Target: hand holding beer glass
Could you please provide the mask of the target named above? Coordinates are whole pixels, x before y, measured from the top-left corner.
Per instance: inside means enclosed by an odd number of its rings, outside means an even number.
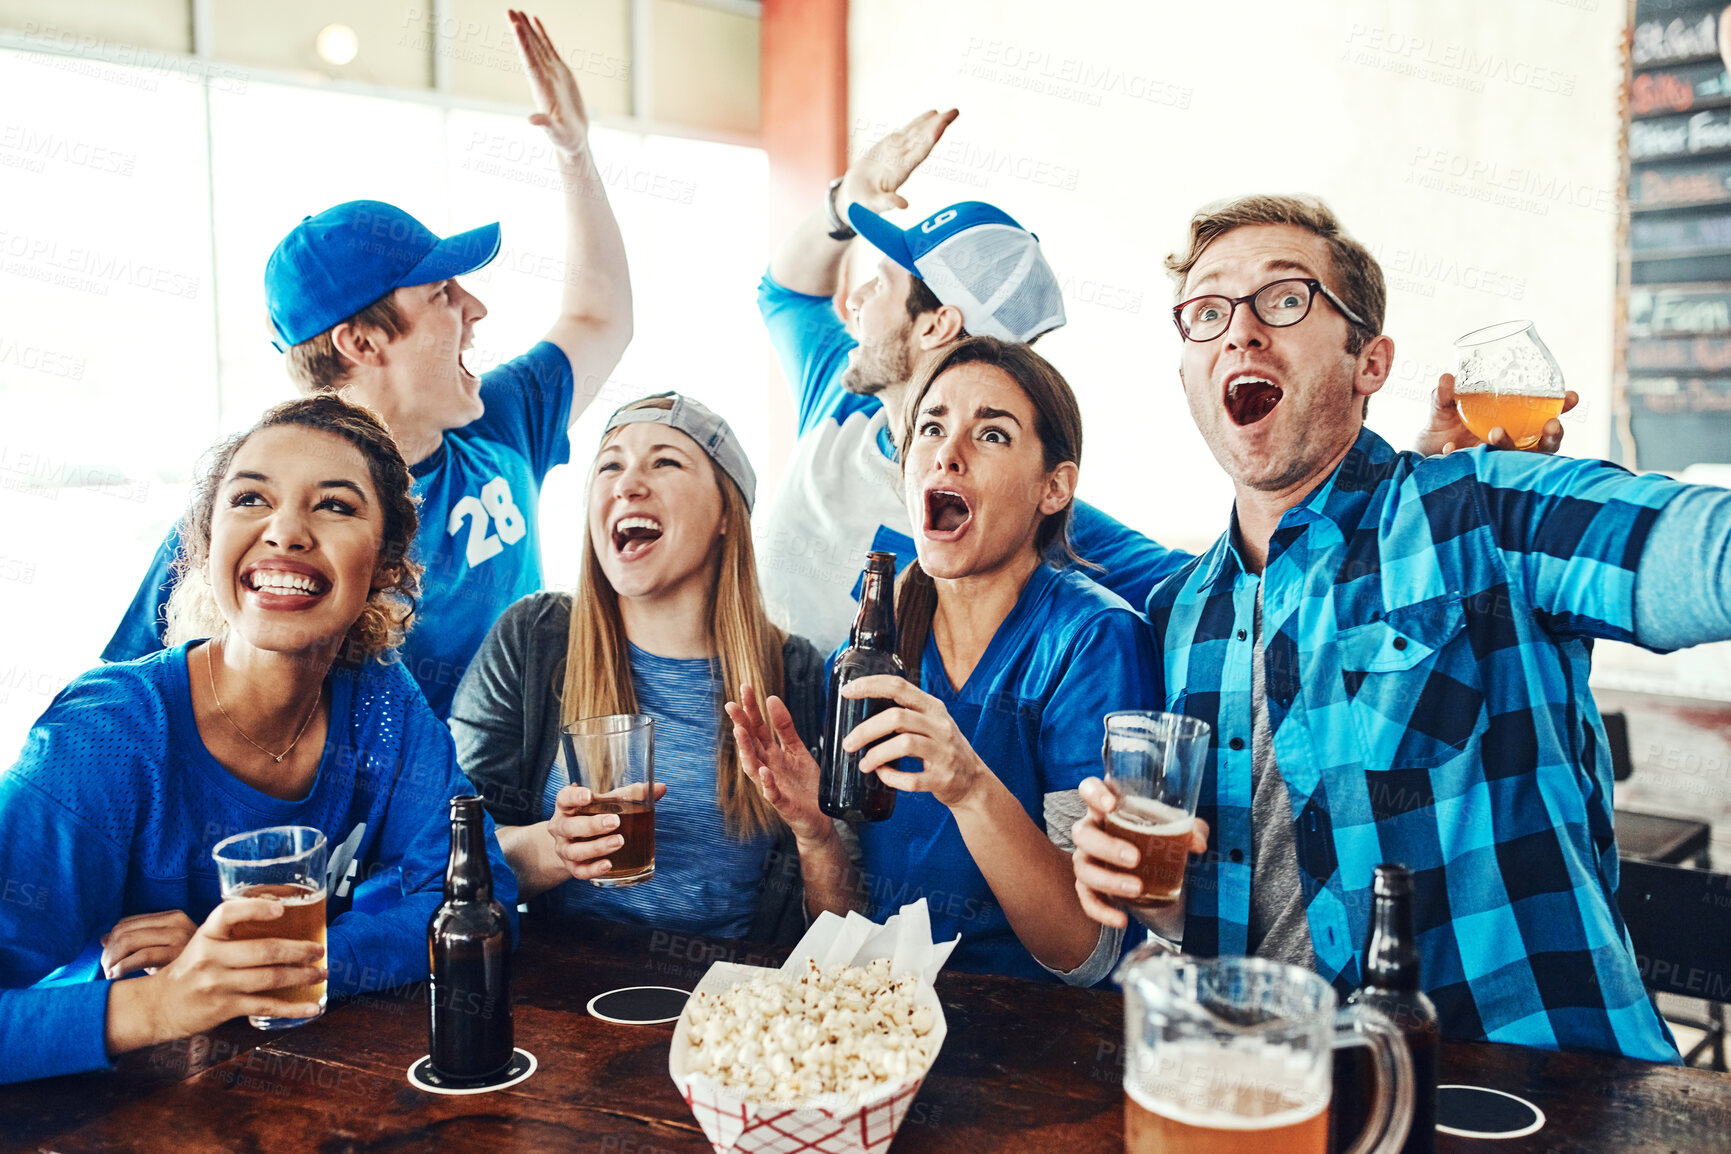
[[[1455,341],[1456,365],[1454,396],[1463,422],[1481,441],[1490,442],[1493,429],[1502,427],[1518,449],[1531,448],[1541,440],[1546,423],[1565,411],[1565,390],[1562,372],[1531,321],[1514,320],[1478,329]]]
[[[1137,894],[1118,896],[1124,904],[1145,909],[1168,907],[1178,904],[1195,824],[1195,815],[1211,731],[1208,723],[1178,714],[1134,711],[1107,713],[1102,751],[1106,786],[1116,802],[1104,821],[1105,832],[1135,847],[1138,860],[1132,871],[1141,883]]]
[[[558,853],[575,875],[599,887],[631,886],[647,880],[655,873],[654,803],[666,788],[657,789],[653,779],[653,719],[644,714],[587,717],[562,728],[560,738],[562,767],[569,782],[556,796],[556,813],[548,827]]]
[[[272,920],[245,920],[228,927],[230,940],[284,939],[317,943],[322,950],[327,940],[326,838],[318,829],[301,826],[278,826],[239,834],[219,842],[212,850],[224,901],[260,898],[273,898],[283,905],[282,917]],[[259,1029],[279,1029],[305,1024],[322,1014],[327,996],[326,980],[266,991],[264,996],[318,1007],[318,1013],[303,1017],[249,1015],[249,1022]]]
[[[1201,1154],[1327,1154],[1334,1048],[1368,1043],[1377,1073],[1365,1130],[1342,1143],[1347,1154],[1393,1154],[1401,1149],[1410,1127],[1414,1103],[1413,1069],[1399,1031],[1380,1013],[1358,1005],[1339,1010],[1331,985],[1312,972],[1263,959],[1235,957],[1200,960],[1170,956],[1145,945],[1124,961],[1116,975],[1125,995],[1125,1146],[1129,1154],[1181,1151]]]

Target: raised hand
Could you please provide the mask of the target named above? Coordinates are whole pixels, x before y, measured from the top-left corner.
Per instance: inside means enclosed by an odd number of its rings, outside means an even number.
[[[1088,777],[1080,783],[1079,792],[1089,809],[1071,828],[1075,849],[1072,856],[1078,894],[1084,911],[1097,922],[1114,927],[1126,927],[1128,918],[1114,900],[1134,897],[1141,892],[1141,881],[1128,871],[1136,866],[1139,855],[1135,846],[1106,832],[1104,824],[1106,816],[1116,807],[1117,796],[1098,778]],[[1190,853],[1206,853],[1209,830],[1207,822],[1197,817],[1191,837]]]
[[[1415,448],[1426,455],[1444,455],[1457,449],[1471,448],[1486,443],[1476,436],[1464,422],[1455,403],[1455,377],[1445,372],[1439,379],[1438,387],[1432,394],[1428,424],[1420,434]],[[1564,436],[1564,427],[1558,419],[1553,418],[1544,425],[1540,440],[1525,451],[1554,455],[1559,450]],[[1491,430],[1489,446],[1500,449],[1517,449],[1506,429],[1498,426]],[[1568,413],[1579,403],[1579,394],[1569,389],[1565,394],[1561,413]]]
[[[934,110],[923,113],[904,126],[876,142],[849,167],[837,192],[837,211],[845,218],[847,203],[857,203],[876,212],[908,207],[908,201],[899,195],[898,189],[927,157],[948,126],[959,114],[956,108],[941,112]]]
[[[831,819],[819,809],[817,797],[819,767],[795,728],[793,720],[784,702],[773,694],[761,708],[756,690],[748,684],[742,686],[741,703],[727,702],[725,708],[734,725],[734,736],[740,762],[761,792],[801,842],[813,842],[827,838],[833,829]]]
[[[929,793],[951,809],[967,803],[980,781],[994,776],[949,715],[943,702],[899,676],[874,675],[851,681],[841,691],[849,698],[877,697],[891,699],[896,705],[862,721],[843,739],[843,749],[851,753],[878,742],[858,763],[862,772],[876,772],[884,783],[902,791]],[[886,769],[887,763],[902,757],[918,758],[924,767],[920,772]]]
[[[553,842],[554,851],[571,877],[584,880],[600,877],[613,867],[605,855],[623,848],[625,838],[614,833],[620,825],[620,815],[607,813],[585,814],[581,811],[594,803],[596,797],[588,788],[568,783],[555,795],[555,815],[547,822],[547,831]],[[667,791],[666,784],[658,783],[654,787],[654,799],[659,801]]]
[[[154,973],[177,958],[197,931],[197,926],[182,910],[132,915],[121,919],[110,932],[102,937],[101,964],[105,978],[118,978],[140,971]]]
[[[153,1043],[193,1035],[242,1015],[291,1018],[313,1017],[321,1011],[317,1004],[292,1002],[266,995],[266,991],[311,984],[325,980],[324,947],[314,942],[276,938],[237,940],[232,937],[235,927],[247,921],[270,921],[283,916],[284,905],[270,897],[223,900],[195,931],[175,958],[151,976],[115,983],[110,990],[107,1030],[108,1049],[115,1054]]]
[[[538,111],[529,117],[530,122],[544,129],[555,147],[569,156],[579,156],[587,147],[588,118],[577,83],[569,67],[557,53],[541,21],[518,10],[507,10]]]

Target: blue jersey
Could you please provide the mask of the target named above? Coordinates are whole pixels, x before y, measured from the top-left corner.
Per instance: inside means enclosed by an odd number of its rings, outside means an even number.
[[[496,617],[514,601],[541,588],[542,572],[537,510],[541,485],[548,471],[569,459],[568,426],[573,392],[570,363],[560,348],[545,340],[525,355],[495,368],[482,376],[483,416],[465,427],[445,432],[440,447],[413,467],[414,492],[420,503],[420,526],[413,555],[425,568],[415,625],[401,656],[438,717],[446,718],[458,681]],[[173,587],[172,566],[180,541],[172,529],[102,656],[105,661],[127,661],[162,648],[163,612]]]
[[[1637,570],[1660,509],[1688,489],[1658,475],[1637,477],[1606,463],[1477,449],[1434,459],[1398,452],[1365,430],[1326,483],[1280,519],[1261,575],[1245,569],[1230,533],[1152,594],[1147,611],[1163,647],[1167,707],[1208,721],[1215,729],[1198,812],[1212,828],[1210,852],[1190,864],[1185,948],[1203,956],[1246,952],[1252,873],[1252,636],[1259,583],[1266,642],[1266,697],[1276,763],[1294,814],[1298,876],[1318,972],[1344,992],[1360,983],[1358,951],[1368,934],[1373,870],[1381,862],[1402,862],[1414,871],[1414,914],[1424,982],[1447,1036],[1676,1061],[1676,1051],[1648,1000],[1615,898],[1618,878],[1608,743],[1588,685],[1591,638],[1642,641],[1635,622]]]
[[[1049,811],[1078,817],[1072,795],[1083,778],[1101,772],[1102,716],[1117,709],[1158,708],[1158,661],[1144,620],[1124,600],[1076,573],[1038,566],[962,688],[951,687],[934,637],[929,639],[921,662],[920,688],[940,699],[972,747],[1038,826],[1067,844],[1068,822],[1048,824]],[[1023,947],[972,857],[948,808],[927,793],[901,792],[890,820],[856,826],[862,845],[871,915],[879,920],[923,896],[927,899],[935,941],[963,935],[951,962],[960,969],[1052,981],[1056,978]],[[918,759],[903,759],[901,769],[919,771]]]
[[[913,529],[901,492],[900,467],[885,411],[877,398],[848,393],[840,383],[856,341],[847,333],[828,298],[793,292],[766,275],[759,286],[759,308],[795,396],[799,437],[781,483],[754,520],[760,579],[766,604],[777,621],[826,652],[842,644],[855,611],[867,551],[894,552],[898,571],[916,556]],[[1076,551],[1093,566],[1087,574],[1138,607],[1156,583],[1191,559],[1188,553],[1171,551],[1085,503],[1075,503],[1070,534]]]
[[[473,791],[457,766],[452,740],[401,667],[373,662],[331,671],[328,735],[316,778],[304,799],[274,798],[242,782],[211,756],[197,731],[184,644],[137,661],[99,667],[68,684],[32,728],[18,761],[0,780],[0,873],[7,897],[0,904],[0,1081],[17,1081],[107,1066],[104,1035],[109,989],[88,946],[127,915],[179,909],[201,924],[221,899],[210,849],[231,834],[275,825],[307,825],[324,831],[330,849],[327,965],[333,997],[425,980],[426,926],[440,900],[449,841],[448,798]],[[350,908],[355,883],[386,871],[400,872],[402,884],[383,908],[370,912]],[[516,883],[487,821],[496,898],[514,915]],[[53,984],[28,987],[76,960]]]

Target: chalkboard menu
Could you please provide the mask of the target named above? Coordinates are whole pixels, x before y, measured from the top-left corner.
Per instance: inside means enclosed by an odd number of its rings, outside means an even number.
[[[1718,24],[1727,0],[1635,0],[1624,108],[1627,222],[1620,276],[1619,377],[1628,414],[1613,440],[1613,454],[1637,468],[1676,471],[1696,462],[1731,462],[1731,81],[1718,52]]]

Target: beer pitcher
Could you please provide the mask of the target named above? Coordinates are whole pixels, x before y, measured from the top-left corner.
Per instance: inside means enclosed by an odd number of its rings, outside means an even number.
[[[1395,1154],[1406,1138],[1413,1113],[1413,1074],[1399,1031],[1384,1016],[1360,1006],[1337,1009],[1333,987],[1313,972],[1259,958],[1179,958],[1146,946],[1131,954],[1116,972],[1125,996],[1126,1149],[1132,1154],[1186,1150],[1297,1154],[1328,1154],[1333,1049],[1367,1042],[1376,1068],[1375,1093],[1364,1132],[1345,1148],[1347,1154]]]

